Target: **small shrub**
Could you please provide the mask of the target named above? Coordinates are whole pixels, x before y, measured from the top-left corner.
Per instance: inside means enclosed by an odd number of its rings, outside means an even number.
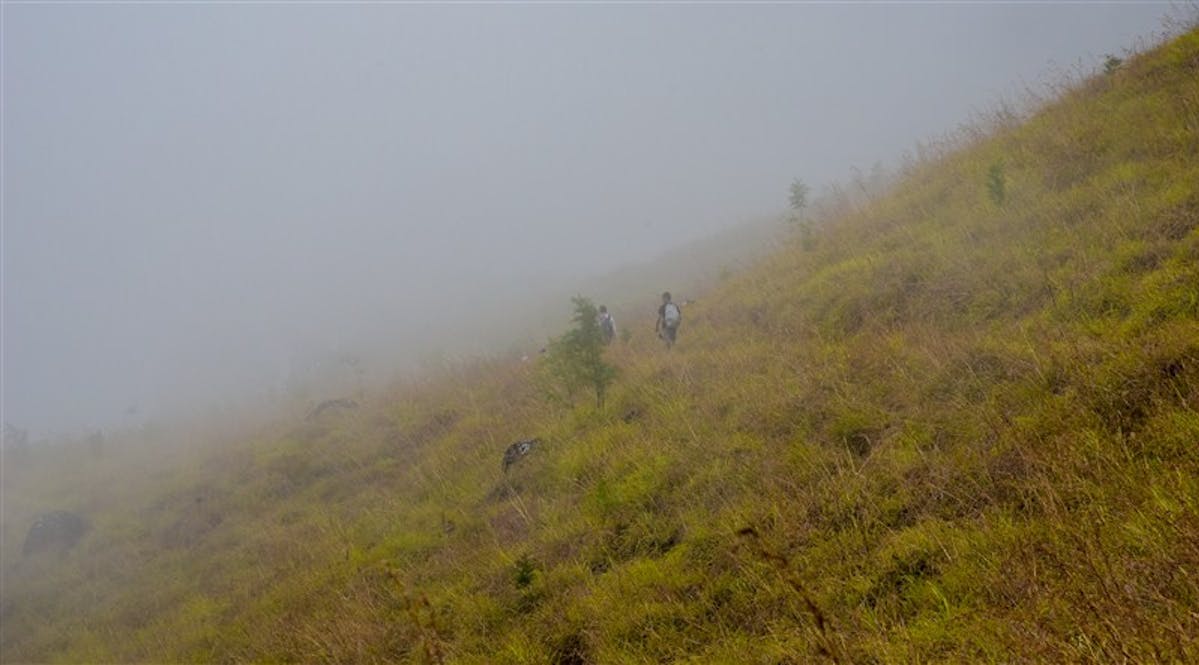
[[[603,361],[604,339],[598,320],[598,310],[590,299],[579,296],[573,299],[575,313],[573,318],[574,328],[549,343],[543,362],[543,367],[550,379],[550,397],[563,398],[570,403],[578,390],[591,390],[595,392],[597,406],[602,406],[607,388],[615,378],[616,368]],[[558,394],[554,387],[562,390],[564,395]]]
[[[810,189],[806,183],[799,179],[795,179],[791,184],[789,190],[789,203],[792,209],[801,215],[808,203],[808,197]]]
[[[1123,59],[1113,55],[1109,54],[1105,57],[1104,66],[1104,73],[1110,76],[1115,73],[1123,64]]]
[[[996,206],[1001,207],[1004,205],[1006,198],[1006,178],[1002,162],[995,162],[989,167],[987,178],[987,185],[988,195],[990,199]]]
[[[514,582],[517,589],[524,589],[532,584],[536,571],[535,565],[528,555],[522,555],[515,563]]]

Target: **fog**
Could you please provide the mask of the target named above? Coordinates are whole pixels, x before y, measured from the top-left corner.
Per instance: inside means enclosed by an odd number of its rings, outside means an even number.
[[[485,352],[535,340],[543,322],[524,320],[558,292],[601,291],[603,276],[752,219],[769,219],[785,208],[787,185],[798,176],[818,189],[857,168],[894,160],[905,150],[1077,65],[1088,68],[1157,31],[1166,4],[683,5],[73,4],[3,6],[3,419],[41,435],[115,425],[289,391],[311,366],[349,355],[363,359],[363,373],[380,380],[419,365],[422,359]],[[643,287],[647,313],[670,282]]]

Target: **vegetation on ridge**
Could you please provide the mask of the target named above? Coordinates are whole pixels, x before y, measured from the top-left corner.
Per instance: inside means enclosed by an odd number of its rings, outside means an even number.
[[[603,407],[604,397],[616,374],[616,369],[602,359],[605,344],[599,321],[599,310],[588,298],[576,297],[572,300],[574,305],[573,327],[558,338],[551,340],[541,363],[545,373],[543,385],[548,397],[555,402],[573,405],[575,394],[581,390],[594,392],[597,407]]]
[[[808,243],[781,251],[689,307],[678,345],[667,354],[644,328],[606,353],[621,372],[601,406],[547,404],[533,362],[486,360],[398,389],[361,409],[303,424],[146,471],[121,466],[120,451],[53,479],[40,459],[5,466],[3,661],[385,661],[465,663],[1063,661],[1191,662],[1199,660],[1199,154],[1199,30],[1077,85],[1021,125],[1008,124],[908,171],[891,193],[814,230]],[[85,512],[93,526],[78,548],[59,558],[23,559],[14,553],[30,515],[57,507]],[[499,457],[509,443],[533,435],[545,442],[503,475]]]

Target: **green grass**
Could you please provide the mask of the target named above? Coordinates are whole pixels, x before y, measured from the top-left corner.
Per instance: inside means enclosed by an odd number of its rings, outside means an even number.
[[[289,425],[240,442],[151,453],[114,447],[96,460],[64,447],[5,464],[3,661],[377,661],[474,663],[1189,662],[1199,660],[1199,135],[1199,32],[1192,31],[1106,74],[1079,83],[1020,125],[1004,126],[909,168],[892,193],[831,222],[722,284],[688,309],[678,346],[667,353],[642,329],[607,353],[621,371],[602,408],[553,405],[543,397],[534,365],[501,357],[459,367],[379,396],[357,411]],[[20,541],[33,513],[58,508],[84,512],[94,527],[76,551],[46,560],[20,558]],[[499,458],[509,442],[535,435],[546,443],[503,475]],[[1003,163],[1003,205],[988,193],[988,173]]]

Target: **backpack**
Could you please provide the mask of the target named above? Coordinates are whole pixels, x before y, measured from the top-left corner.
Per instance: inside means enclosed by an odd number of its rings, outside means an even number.
[[[610,315],[604,315],[601,320],[601,327],[603,336],[608,340],[612,339],[615,335],[614,321]]]
[[[673,328],[678,326],[681,318],[681,312],[676,304],[672,302],[664,304],[663,316],[663,320],[666,326]]]

